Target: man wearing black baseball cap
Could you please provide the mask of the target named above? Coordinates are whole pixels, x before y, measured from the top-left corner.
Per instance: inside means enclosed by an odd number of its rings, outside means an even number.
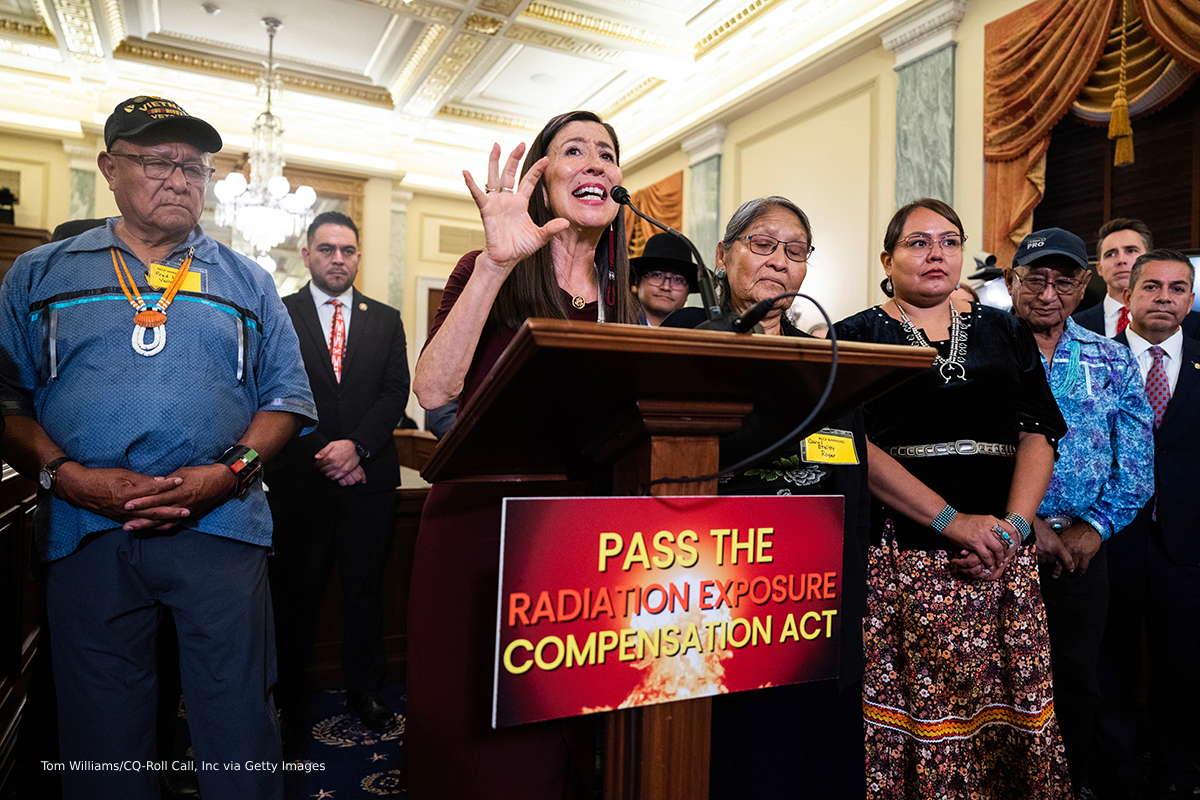
[[[1054,395],[1069,429],[1060,442],[1052,479],[1033,522],[1041,564],[1041,589],[1047,613],[1056,711],[1076,797],[1087,797],[1090,748],[1100,695],[1096,666],[1107,616],[1109,592],[1106,540],[1132,521],[1153,489],[1153,418],[1136,364],[1128,348],[1084,328],[1070,318],[1087,287],[1088,263],[1083,240],[1066,230],[1051,228],[1030,233],[1022,242],[1004,276],[1013,301],[1013,313],[1030,324]]]
[[[177,626],[183,686],[202,794],[215,798],[278,798],[282,796],[279,732],[270,693],[275,677],[274,646],[266,574],[273,525],[258,475],[262,462],[317,416],[293,328],[271,279],[256,263],[205,236],[198,223],[220,136],[212,126],[164,98],[141,96],[119,103],[105,126],[105,145],[97,161],[122,214],[104,225],[18,257],[0,289],[0,348],[13,362],[0,375],[0,410],[5,416],[4,457],[19,471],[40,481],[35,544],[45,566],[47,604],[54,637],[53,667],[58,694],[62,762],[101,765],[62,771],[64,798],[158,798],[154,729],[156,685],[154,646],[160,613],[169,609]]]
[[[630,259],[631,276],[634,282],[632,289],[639,299],[648,325],[657,327],[672,313],[685,305],[689,293],[698,291],[697,269],[688,247],[675,236],[664,232],[652,236],[647,242],[642,256]]]

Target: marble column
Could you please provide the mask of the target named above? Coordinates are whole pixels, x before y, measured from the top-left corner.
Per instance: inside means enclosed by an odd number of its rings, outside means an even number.
[[[69,180],[70,184],[69,207],[69,220],[89,219],[95,217],[96,194],[98,170],[95,149],[70,141],[63,141],[63,148],[70,160]]]
[[[956,51],[956,31],[965,11],[965,0],[941,0],[886,31],[882,37],[884,46],[895,54],[897,62],[895,204],[897,208],[921,197],[931,197],[953,204],[954,162]]]
[[[686,233],[698,249],[707,267],[715,269],[714,258],[716,244],[721,239],[720,193],[722,150],[727,131],[724,125],[716,125],[683,141],[681,147],[689,155],[689,172],[685,197],[687,226]]]
[[[413,192],[393,188],[390,226],[389,257],[388,304],[397,309],[402,309],[404,287],[407,240],[407,203],[413,199]]]

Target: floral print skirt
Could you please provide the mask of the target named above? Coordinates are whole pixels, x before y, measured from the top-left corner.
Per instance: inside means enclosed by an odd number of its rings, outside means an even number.
[[[1054,711],[1046,614],[1040,593],[1035,548],[1024,545],[997,583],[963,581],[951,574],[945,551],[896,550],[890,520],[885,527],[883,545],[870,549],[867,611],[864,621],[865,676],[864,686],[868,795],[873,800],[936,798],[982,800],[1070,799],[1070,780]]]

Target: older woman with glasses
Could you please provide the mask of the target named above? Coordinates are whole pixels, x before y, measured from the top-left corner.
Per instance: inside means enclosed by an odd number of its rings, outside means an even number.
[[[864,643],[864,696],[868,781],[877,800],[917,797],[1069,798],[1070,786],[1052,699],[1048,635],[1030,526],[1052,475],[1057,441],[1066,431],[1028,327],[1011,315],[951,297],[961,275],[965,237],[959,217],[945,202],[923,198],[899,210],[889,224],[881,257],[889,301],[836,324],[839,339],[936,348],[938,354],[931,368],[865,407],[873,508]]]
[[[855,464],[830,464],[802,449],[799,440],[778,457],[720,481],[719,493],[735,495],[844,495],[842,606],[840,610],[839,671],[837,679],[717,696],[713,702],[710,799],[795,797],[861,799],[866,795],[861,694],[863,663],[861,624],[865,599],[869,506],[865,430],[861,411],[833,423],[823,434],[843,439],[857,457]],[[762,197],[743,204],[732,216],[716,252],[724,310],[742,313],[760,301],[799,290],[807,273],[813,238],[810,222],[802,210],[784,197]],[[761,322],[766,334],[805,337],[784,315],[792,298],[781,299]],[[703,309],[685,307],[663,323],[670,327],[694,327],[706,319]],[[723,461],[750,456],[737,433],[722,442]],[[773,409],[756,407],[756,415],[770,416]],[[756,416],[748,419],[743,431],[754,428]],[[794,398],[781,397],[778,402],[794,404]]]

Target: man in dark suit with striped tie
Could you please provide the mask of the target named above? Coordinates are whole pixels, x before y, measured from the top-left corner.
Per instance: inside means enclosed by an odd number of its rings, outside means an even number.
[[[343,598],[343,674],[348,704],[371,731],[387,730],[395,717],[379,695],[385,676],[381,591],[382,573],[394,528],[395,490],[400,481],[398,456],[392,437],[408,399],[409,375],[405,337],[398,311],[364,296],[353,287],[361,258],[357,228],[350,218],[335,211],[318,215],[309,228],[302,255],[312,281],[284,301],[300,341],[300,348],[320,419],[315,432],[292,440],[265,472],[276,535],[271,580],[275,602],[279,672],[277,702],[283,715],[285,740],[291,737],[297,699],[304,686],[303,670],[310,654],[319,599],[335,559],[338,564]]]
[[[1191,797],[1197,782],[1192,760],[1200,716],[1200,419],[1200,343],[1183,335],[1181,325],[1193,302],[1194,269],[1184,254],[1160,248],[1141,255],[1133,264],[1124,298],[1131,316],[1129,327],[1115,339],[1129,345],[1144,377],[1155,420],[1155,493],[1126,529],[1112,537],[1109,546],[1110,606],[1100,660],[1101,702],[1099,720],[1102,769],[1116,776],[1108,785],[1116,797],[1143,797],[1141,782],[1148,778],[1152,798]],[[1132,755],[1138,700],[1141,631],[1144,624],[1150,659],[1148,711],[1151,760],[1147,776]]]

